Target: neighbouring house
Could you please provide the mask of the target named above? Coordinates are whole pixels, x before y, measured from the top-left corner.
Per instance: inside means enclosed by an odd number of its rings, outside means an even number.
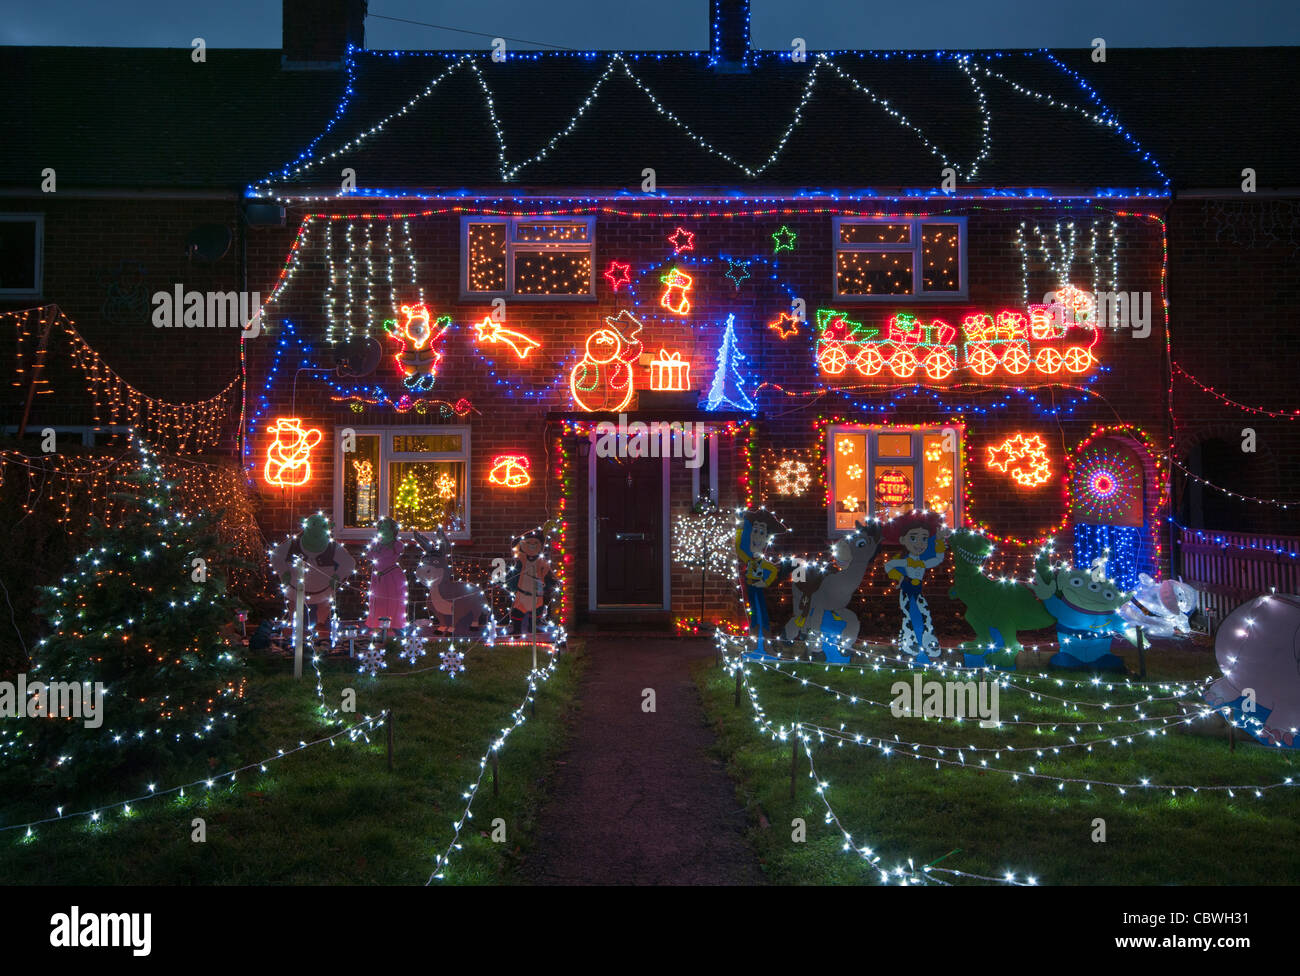
[[[285,51],[211,51],[200,65],[185,51],[98,52],[113,71],[98,79],[66,50],[21,49],[6,73],[27,90],[5,158],[4,285],[13,328],[17,367],[4,421],[13,431],[152,423],[170,453],[235,457],[256,498],[260,531],[275,540],[318,509],[359,549],[384,515],[415,531],[445,525],[471,577],[529,528],[553,518],[567,623],[669,625],[737,618],[734,580],[689,569],[674,557],[674,533],[705,494],[724,507],[771,507],[789,527],[773,550],[818,556],[860,520],[928,508],[997,540],[990,571],[1022,575],[1046,538],[1083,566],[1107,551],[1119,580],[1178,572],[1185,531],[1296,532],[1287,512],[1220,492],[1287,500],[1299,473],[1294,405],[1297,190],[1286,105],[1291,53],[1282,50],[1112,51],[1104,64],[1081,52],[808,52],[751,48],[748,3],[712,0],[706,51],[676,52],[364,51],[362,1],[285,2]],[[680,424],[705,433],[699,456],[605,456],[599,424]],[[257,336],[184,322],[185,292],[258,292]],[[859,591],[864,631],[890,632],[899,613],[877,566]],[[940,626],[961,631],[943,568],[928,585]],[[77,327],[38,353],[51,303]],[[158,323],[153,295],[180,290],[172,329]],[[58,172],[57,193],[39,191],[46,162]]]

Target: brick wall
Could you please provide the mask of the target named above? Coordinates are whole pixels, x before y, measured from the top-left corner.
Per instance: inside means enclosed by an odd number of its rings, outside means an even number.
[[[1294,201],[1254,200],[1177,201],[1169,212],[1172,359],[1203,384],[1240,403],[1277,410],[1297,410],[1296,363],[1300,361],[1300,208]],[[1295,500],[1300,479],[1300,422],[1243,411],[1204,390],[1184,377],[1176,376],[1173,383],[1176,450],[1196,472],[1231,491],[1258,497]],[[1269,533],[1300,533],[1300,520],[1278,508],[1237,501],[1192,482],[1177,498],[1176,517],[1191,526]],[[1255,431],[1256,451],[1242,450],[1245,428]]]
[[[631,307],[642,321],[645,351],[678,350],[691,362],[693,386],[708,390],[723,324],[732,312],[751,374],[774,385],[759,392],[754,451],[800,449],[822,459],[826,445],[815,433],[817,418],[836,417],[846,422],[963,425],[969,478],[965,512],[1001,535],[1037,537],[1060,522],[1064,511],[1061,481],[1066,457],[1098,423],[1126,422],[1142,427],[1159,446],[1168,442],[1163,330],[1160,302],[1161,232],[1157,222],[1136,217],[1118,217],[1117,288],[1153,292],[1153,333],[1147,339],[1107,332],[1096,350],[1104,368],[1084,390],[1053,386],[1030,391],[952,388],[903,396],[885,387],[845,395],[821,390],[807,333],[782,342],[766,325],[796,297],[805,299],[810,320],[819,306],[843,307],[855,319],[880,326],[893,311],[910,310],[957,324],[971,311],[1023,310],[1021,256],[1014,239],[1022,220],[1045,226],[1111,220],[1108,211],[970,210],[968,302],[837,305],[832,300],[830,215],[686,218],[601,216],[597,223],[595,271],[599,276],[613,259],[633,264],[637,303],[598,277],[596,302],[508,302],[508,326],[538,339],[543,346],[521,364],[504,347],[475,348],[468,326],[489,312],[489,302],[458,300],[460,219],[452,214],[409,219],[408,224],[425,299],[434,314],[450,314],[458,327],[442,345],[445,356],[433,395],[473,403],[471,477],[472,536],[464,551],[481,554],[506,552],[512,536],[557,511],[560,486],[553,476],[556,427],[544,424],[545,412],[573,410],[563,376],[577,362],[586,336],[603,317]],[[297,416],[326,430],[328,447],[335,426],[433,423],[436,418],[368,408],[355,412],[329,399],[332,389],[309,372],[293,377],[297,356],[289,356],[268,396],[264,417]],[[323,302],[331,272],[321,250],[325,232],[317,221],[301,250],[298,267],[269,317],[292,321],[301,334],[320,341],[329,319]],[[799,499],[775,498],[761,471],[753,484],[756,500],[777,509],[794,531],[779,540],[778,551],[820,553],[827,540],[824,480]],[[1048,445],[1054,480],[1040,489],[1024,490],[982,463],[986,447],[1017,431],[1039,433]],[[312,485],[297,490],[263,490],[265,529],[274,538],[314,508],[332,510],[332,451],[322,447]],[[691,313],[679,319],[660,309],[658,273],[638,274],[649,266],[671,263],[672,250],[666,239],[680,223],[696,233],[695,248],[681,265],[694,279]],[[269,295],[297,231],[292,228],[254,230],[249,237],[250,286]],[[586,470],[575,454],[569,517],[575,608],[586,607]],[[511,492],[486,483],[492,457],[508,451],[532,458],[532,485]],[[280,333],[277,329],[249,346],[250,403],[256,406]],[[744,463],[734,438],[723,437],[720,479],[723,504],[742,503],[738,483]],[[699,614],[699,574],[673,572],[673,610],[689,617]],[[732,582],[712,579],[706,585],[707,614],[734,613]],[[690,508],[690,474],[675,461],[670,502],[673,514]],[[797,233],[796,250],[773,256],[771,233],[784,223]],[[750,278],[738,288],[727,277],[726,257],[753,259]],[[355,322],[363,322],[368,293],[357,277],[353,294]],[[1023,571],[1025,551],[1006,545],[1007,568]],[[379,368],[390,389],[401,389],[388,356]],[[267,444],[263,430],[252,430],[252,457],[260,458]],[[1035,266],[1031,301],[1052,286]],[[884,596],[883,577],[869,580],[863,591]],[[333,232],[337,248],[345,222],[336,222]],[[374,312],[375,324],[392,313],[382,308]],[[644,366],[637,371],[638,386],[648,382]],[[1057,542],[1068,551],[1068,529]]]

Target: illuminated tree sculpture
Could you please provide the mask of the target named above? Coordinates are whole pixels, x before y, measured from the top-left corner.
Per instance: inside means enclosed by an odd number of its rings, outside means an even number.
[[[77,707],[99,704],[93,722],[77,719],[33,723],[34,755],[64,784],[117,769],[144,767],[167,755],[210,754],[212,737],[229,730],[243,698],[245,680],[232,625],[239,607],[212,563],[229,561],[215,532],[220,513],[181,515],[163,471],[146,446],[137,442],[141,465],[131,477],[133,489],[115,496],[119,513],[111,528],[93,520],[89,531],[90,547],[56,586],[48,587],[39,610],[50,630],[34,649],[30,680],[63,684],[64,691],[79,690]],[[56,711],[56,696],[47,691],[47,707]]]
[[[707,409],[712,410],[728,408],[744,411],[753,411],[756,407],[745,391],[746,380],[739,368],[747,359],[739,349],[734,327],[734,312],[728,318],[717,356],[717,365],[707,400]]]

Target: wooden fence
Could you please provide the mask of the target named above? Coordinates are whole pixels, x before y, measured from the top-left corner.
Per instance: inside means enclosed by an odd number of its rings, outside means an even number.
[[[1200,593],[1200,606],[1207,616],[1210,630],[1237,606],[1257,596],[1274,591],[1281,593],[1300,593],[1300,537],[1210,530],[1177,529],[1177,540],[1181,578]]]

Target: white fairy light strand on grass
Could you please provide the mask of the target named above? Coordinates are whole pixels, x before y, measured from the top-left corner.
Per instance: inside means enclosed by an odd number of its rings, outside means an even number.
[[[897,744],[886,742],[879,746],[870,741],[860,740],[852,734],[804,721],[803,726],[829,737],[864,748],[873,748],[885,756],[897,755],[934,763],[935,770],[942,766],[1005,774],[1017,783],[1022,778],[1057,783],[1058,791],[1063,792],[1066,785],[1082,785],[1087,793],[1095,786],[1113,788],[1122,796],[1127,796],[1129,791],[1165,791],[1175,797],[1180,792],[1224,792],[1234,798],[1237,791],[1252,791],[1258,799],[1269,791],[1297,785],[1290,776],[1280,782],[1271,784],[1201,785],[1183,784],[1155,784],[1143,776],[1137,783],[1125,783],[1081,777],[1061,776],[1040,772],[1032,765],[1022,771],[991,765],[986,759],[974,764],[965,762],[964,750],[959,747],[950,747],[958,756],[957,760],[941,756],[929,756],[907,750],[908,742],[900,738]],[[749,672],[743,666],[762,662],[744,661],[742,667],[744,684],[748,688],[756,715],[762,715],[765,728],[771,724],[761,706],[757,691],[749,680]],[[1214,714],[1216,709],[1205,706],[1202,718]],[[737,660],[723,655],[729,663]]]
[[[346,735],[354,742],[358,736],[365,737],[365,732],[386,719],[384,715],[368,716],[352,726],[311,741],[300,741],[295,748],[277,750],[276,755],[230,770],[161,791],[150,787],[147,793],[129,799],[101,805],[85,810],[18,824],[0,827],[0,833],[16,830],[25,830],[24,840],[35,839],[35,828],[51,823],[86,817],[96,824],[101,821],[103,813],[121,808],[127,817],[134,812],[131,807],[135,804],[177,793],[179,798],[184,798],[184,790],[202,786],[212,789],[221,781],[235,782],[238,774],[256,768],[266,773],[268,764],[327,742],[333,744],[338,737]]]
[[[942,882],[939,878],[932,877],[931,872],[937,872],[1003,883],[1015,883],[1008,878],[998,879],[968,874],[950,868],[940,869],[927,865],[918,876],[911,858],[906,869],[900,866],[887,871],[879,867],[881,859],[869,846],[859,846],[842,824],[831,808],[826,795],[828,784],[816,777],[815,768],[807,741],[800,733],[804,723],[796,723],[787,731],[785,727],[776,727],[767,717],[750,682],[745,660],[739,657],[732,658],[724,656],[724,664],[730,672],[737,669],[749,696],[755,723],[775,742],[787,743],[790,735],[798,736],[810,763],[810,772],[816,784],[816,791],[827,809],[827,822],[835,824],[844,838],[843,850],[854,852],[878,873],[883,883],[890,883],[891,874],[900,884],[913,883]]]
[[[447,868],[453,852],[463,849],[459,839],[466,824],[473,817],[472,808],[487,771],[492,755],[500,753],[511,733],[527,721],[525,710],[537,694],[539,683],[546,682],[556,669],[558,661],[553,653],[546,667],[529,673],[527,677],[527,690],[523,699],[511,715],[511,724],[502,729],[498,737],[493,740],[480,760],[477,778],[462,795],[466,802],[465,810],[455,822],[452,839],[442,853],[436,856],[435,867],[426,882],[426,887],[436,880],[445,880]]]

